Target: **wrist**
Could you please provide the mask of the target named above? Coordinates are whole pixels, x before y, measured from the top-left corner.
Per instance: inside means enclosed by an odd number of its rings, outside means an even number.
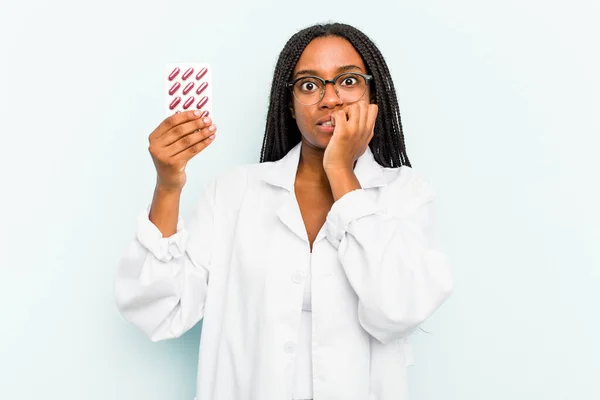
[[[362,188],[352,168],[338,168],[334,169],[326,170],[326,172],[334,199],[336,201],[351,191]]]
[[[355,174],[353,168],[347,166],[343,166],[335,167],[332,166],[330,167],[325,168],[325,172],[329,179],[329,180],[336,179],[343,179],[351,177]]]
[[[327,175],[332,175],[342,175],[353,174],[354,164],[353,162],[342,162],[338,163],[331,163],[324,165],[324,169]]]
[[[183,188],[182,186],[172,186],[161,184],[162,183],[157,183],[155,187],[155,192],[158,196],[163,197],[178,197],[181,195]]]

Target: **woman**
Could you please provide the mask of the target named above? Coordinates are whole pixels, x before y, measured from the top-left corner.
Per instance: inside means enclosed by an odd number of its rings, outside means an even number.
[[[178,337],[203,319],[199,358],[197,400],[292,399],[396,400],[406,398],[406,337],[428,318],[452,292],[452,279],[447,259],[437,246],[432,222],[432,190],[427,182],[411,168],[406,153],[394,87],[386,63],[375,45],[359,30],[342,23],[312,26],[295,34],[281,52],[274,76],[260,164],[239,167],[215,179],[205,190],[192,219],[184,224],[179,217],[180,194],[186,181],[185,164],[214,141],[216,128],[210,119],[201,119],[190,111],[166,118],[150,136],[149,149],[157,170],[157,182],[152,205],[141,214],[135,238],[119,265],[116,280],[116,300],[121,313],[154,341]]]

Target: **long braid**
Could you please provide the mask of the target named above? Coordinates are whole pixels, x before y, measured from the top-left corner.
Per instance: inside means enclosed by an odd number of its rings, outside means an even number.
[[[289,40],[280,54],[278,62],[276,66],[271,89],[269,110],[267,118],[266,131],[272,133],[265,135],[261,152],[261,162],[264,160],[274,160],[282,158],[293,145],[289,143],[298,143],[300,139],[300,133],[291,116],[290,111],[286,109],[289,101],[289,94],[285,84],[292,73],[293,69],[303,50],[312,38],[307,34],[297,34]]]
[[[375,150],[381,150],[379,163],[383,165],[388,163],[390,164],[385,166],[396,167],[402,165],[410,165],[405,149],[404,137],[395,89],[388,67],[382,55],[378,49],[370,39],[363,35],[358,35],[355,39],[355,46],[367,65],[373,65],[370,70],[379,70],[382,74],[374,74],[375,80],[375,88],[381,87],[385,90],[376,92],[376,102],[382,111],[378,117],[376,123],[376,134],[378,140],[371,144],[372,149],[375,155]],[[398,134],[387,135],[386,132],[398,132]],[[377,130],[377,124],[380,126]]]
[[[261,162],[275,161],[280,159],[301,140],[301,135],[289,109],[290,93],[285,84],[290,78],[297,62],[307,45],[315,38],[327,36],[336,36],[344,38],[352,44],[363,59],[367,67],[367,73],[374,76],[374,83],[371,88],[372,95],[379,108],[375,126],[374,136],[369,145],[377,162],[382,166],[395,168],[404,165],[411,166],[407,155],[398,104],[394,86],[388,67],[381,53],[373,42],[357,28],[344,24],[335,23],[311,26],[297,33],[290,38],[281,52],[274,72],[265,132],[261,154]]]

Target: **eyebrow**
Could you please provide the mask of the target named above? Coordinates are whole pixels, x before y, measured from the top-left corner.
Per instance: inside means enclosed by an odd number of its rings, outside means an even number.
[[[359,66],[355,65],[345,65],[337,69],[337,72],[340,73],[349,71],[353,70],[357,70],[364,71]],[[293,77],[293,79],[294,79],[300,75],[317,75],[318,77],[318,71],[315,70],[305,69],[297,72]]]

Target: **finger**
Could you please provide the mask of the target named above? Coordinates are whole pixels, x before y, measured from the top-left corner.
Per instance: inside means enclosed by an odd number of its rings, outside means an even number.
[[[354,123],[358,120],[360,120],[360,111],[358,103],[354,103],[345,107],[344,110],[346,113],[348,122]]]
[[[177,162],[187,162],[196,155],[206,149],[215,140],[216,136],[213,135],[212,137],[209,137],[182,151],[172,158]]]
[[[335,127],[345,127],[347,124],[347,116],[346,111],[342,109],[334,112],[331,115],[332,121],[332,125]]]
[[[168,146],[165,150],[169,156],[175,156],[180,153],[185,151],[205,140],[216,133],[216,126],[214,124],[210,126],[180,138],[175,142]]]
[[[372,138],[378,113],[378,106],[375,104],[369,104],[368,108],[367,121],[368,119],[367,126],[367,131],[370,132]]]
[[[172,115],[163,120],[159,125],[150,135],[149,140],[153,140],[159,138],[173,128],[179,125],[189,121],[198,120],[203,111],[197,110],[193,111],[191,110]]]
[[[359,137],[363,135],[362,131],[366,115],[366,113],[364,109],[364,103],[362,102],[358,102],[354,104],[355,108],[356,115],[355,118],[354,129],[353,131],[355,135],[359,136]]]
[[[367,103],[362,101],[358,103],[358,104],[360,112],[360,120],[358,133],[362,136],[364,137],[369,135],[370,131],[369,120],[368,118],[369,108]]]
[[[157,140],[160,144],[160,145],[165,147],[170,145],[176,142],[185,136],[193,133],[199,130],[209,127],[212,123],[211,117],[207,117],[200,119],[192,120],[176,126],[171,129]]]
[[[348,126],[351,133],[356,134],[360,126],[360,109],[358,103],[354,103],[346,107],[345,110],[348,117]]]

